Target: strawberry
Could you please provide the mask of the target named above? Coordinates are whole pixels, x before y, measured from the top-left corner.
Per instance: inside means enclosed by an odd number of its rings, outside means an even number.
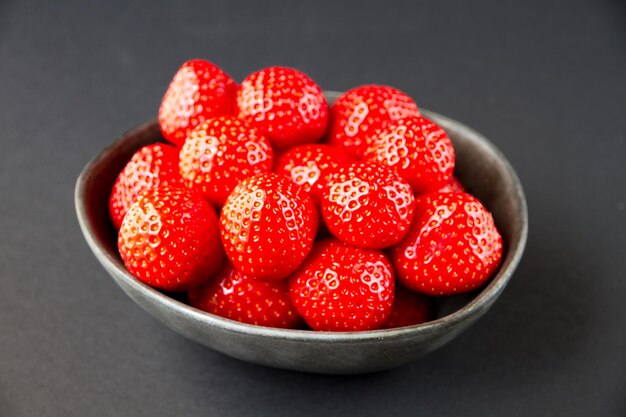
[[[435,191],[447,184],[452,177],[455,161],[455,154],[451,140],[443,129],[433,122],[423,117],[409,117],[387,123],[384,127],[371,137],[370,145],[364,156],[364,160],[381,164],[396,168],[399,174],[409,182],[416,194],[420,194]]]
[[[322,195],[322,214],[325,224],[333,235],[346,242],[357,246],[371,248],[384,248],[392,245],[401,240],[408,230],[413,216],[414,198],[409,184],[392,169],[385,166],[371,163],[357,162],[347,167],[341,168],[333,177],[325,188]]]
[[[394,299],[391,314],[382,327],[388,329],[415,325],[424,323],[434,318],[434,302],[432,298],[426,295],[409,291],[400,285],[396,285]]]
[[[436,191],[445,193],[448,192],[454,192],[452,193],[461,192],[466,192],[465,189],[462,184],[457,178],[453,176],[449,182],[438,190]]]
[[[306,74],[291,68],[273,66],[253,73],[244,79],[237,91],[237,103],[239,116],[248,120],[268,137],[273,146],[279,149],[286,149],[297,145],[319,141],[326,130],[329,112],[326,100],[320,87],[310,78]]]
[[[394,272],[388,259],[382,251],[355,247],[330,238],[317,242],[310,256],[289,280],[290,297],[297,310],[311,328],[322,331],[357,331],[378,329],[386,321],[391,312],[394,294]]]
[[[223,250],[220,244],[218,218],[212,206],[198,195],[184,188],[161,187],[146,191],[131,207],[124,218],[118,237],[118,250],[128,271],[141,281],[156,288],[171,291],[185,291],[204,282],[219,269],[223,260]]]
[[[295,147],[282,154],[274,171],[288,177],[295,183],[303,187],[303,189],[311,195],[315,204],[319,209],[322,191],[332,175],[341,167],[354,162],[353,158],[346,152],[340,148],[331,146],[326,144],[308,144]]]
[[[237,86],[236,82],[227,74],[217,66],[207,61],[196,59],[184,63],[176,73],[167,90],[162,100],[158,116],[162,133],[166,139],[178,146],[182,145],[189,134],[194,128],[208,118],[220,115],[235,114],[235,97]]]
[[[130,206],[136,201],[141,193],[149,189],[161,186],[183,186],[183,181],[178,170],[178,151],[175,147],[164,144],[151,144],[143,147],[135,153],[116,179],[109,198],[109,211],[111,219],[116,229],[119,230],[123,219]]]
[[[234,189],[227,199],[222,209],[220,219],[221,225],[220,230],[222,240],[227,256],[237,269],[258,279],[276,280],[285,278],[297,268],[309,253],[313,245],[318,225],[318,215],[310,196],[298,186],[283,176],[273,173],[264,173],[244,180]]]
[[[409,232],[401,242],[392,248],[391,254],[400,282],[415,291],[433,295],[445,295],[470,291],[483,285],[498,267],[502,254],[502,239],[489,212],[475,197],[465,193],[430,193],[417,198],[415,206],[415,216]]]
[[[227,262],[217,276],[201,287],[190,290],[188,294],[190,303],[195,308],[233,320],[245,323],[263,326],[281,328],[299,328],[302,321],[290,300],[286,281],[261,281],[235,269],[231,264]]]
[[[356,157],[361,158],[369,146],[369,136],[375,134],[377,130],[383,127],[387,122],[410,116],[420,116],[419,110],[416,104],[408,95],[392,87],[377,85],[365,85],[349,90],[338,98],[330,109],[331,117],[328,143],[343,147]]]
[[[233,116],[219,116],[207,120],[194,129],[186,140],[180,151],[180,172],[187,186],[202,193],[208,201],[218,206],[222,205],[233,188],[242,180],[250,176],[271,171],[273,163],[273,151],[267,139],[256,129],[243,120],[238,119]]]

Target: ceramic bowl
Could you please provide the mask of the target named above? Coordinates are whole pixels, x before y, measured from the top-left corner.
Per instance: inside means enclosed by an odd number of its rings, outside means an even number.
[[[454,120],[423,109],[423,115],[433,120],[445,129],[454,143],[457,159],[455,173],[469,192],[477,196],[492,213],[504,240],[504,255],[501,267],[485,287],[472,293],[438,298],[438,317],[433,321],[424,324],[395,329],[346,333],[318,332],[303,330],[285,330],[244,324],[200,311],[169,295],[147,286],[132,276],[125,268],[117,252],[115,232],[108,217],[108,196],[115,178],[135,151],[145,145],[163,140],[157,122],[150,122],[128,132],[88,163],[78,178],[75,190],[75,203],[78,219],[86,241],[100,263],[127,295],[152,316],[179,334],[222,353],[242,360],[273,367],[318,373],[339,374],[365,373],[392,368],[414,360],[444,345],[483,316],[500,295],[511,278],[523,254],[528,232],[527,208],[523,189],[515,172],[503,154],[481,134]],[[330,104],[339,95],[330,91],[327,95]]]

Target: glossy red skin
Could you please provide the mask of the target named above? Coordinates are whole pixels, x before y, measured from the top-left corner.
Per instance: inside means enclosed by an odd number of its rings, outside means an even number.
[[[325,188],[322,195],[322,215],[325,223],[331,233],[339,239],[356,246],[376,249],[388,247],[400,241],[408,231],[413,216],[414,198],[409,184],[390,168],[372,163],[358,162],[339,170]]]
[[[112,188],[109,200],[109,213],[114,226],[118,231],[126,213],[130,207],[144,191],[161,186],[169,186],[176,187],[183,186],[183,180],[178,171],[178,148],[165,144],[151,144],[143,147],[135,153],[118,176]]]
[[[324,188],[333,174],[337,172],[340,168],[348,165],[354,162],[354,158],[349,154],[340,148],[325,144],[307,144],[292,148],[282,154],[276,166],[275,171],[288,177],[296,184],[300,185],[304,190],[310,194],[317,208],[321,209],[321,195]]]
[[[381,164],[394,168],[404,178],[409,182],[416,195],[436,191],[448,183],[452,178],[455,162],[455,153],[451,140],[443,129],[433,122],[423,117],[410,117],[388,123],[371,138],[370,145],[364,155],[364,160]]]
[[[362,158],[369,145],[370,137],[387,123],[404,117],[420,115],[418,107],[410,97],[401,91],[392,87],[377,85],[364,85],[350,90],[339,97],[331,107],[330,125],[327,143],[344,148],[356,158]]]
[[[228,258],[237,269],[262,280],[275,280],[284,279],[296,269],[308,255],[313,245],[318,225],[318,214],[311,198],[306,192],[287,178],[274,173],[265,173],[243,180],[231,193],[222,208],[220,219],[221,238]]]
[[[399,285],[396,285],[393,307],[389,317],[382,327],[386,329],[403,327],[421,324],[434,319],[434,300],[430,297],[426,295],[412,292]]]
[[[169,291],[185,291],[206,281],[220,269],[224,256],[219,237],[219,228],[217,215],[212,206],[198,195],[184,188],[157,188],[145,192],[129,210],[124,219],[118,237],[118,247],[120,255],[128,271],[141,281],[153,287]]]
[[[321,89],[310,77],[300,71],[290,68],[274,66],[253,73],[244,79],[237,91],[237,104],[239,117],[246,119],[265,134],[276,149],[282,150],[299,145],[319,141],[325,132],[328,124],[329,112],[328,105]]]
[[[161,132],[165,138],[176,145],[181,146],[191,131],[208,118],[221,115],[235,114],[235,97],[237,85],[233,79],[216,65],[207,61],[196,59],[184,63],[177,72],[171,82],[162,100],[158,116]]]
[[[292,302],[300,314],[312,329],[320,331],[333,331],[342,332],[372,330],[380,328],[390,315],[393,303],[395,282],[392,266],[385,254],[381,251],[355,247],[330,238],[317,242],[310,256],[298,270],[294,273],[289,282],[289,289]]]
[[[188,187],[199,192],[209,201],[218,207],[222,206],[229,194],[240,181],[248,177],[272,170],[273,162],[273,151],[268,140],[257,130],[244,121],[233,116],[219,116],[207,120],[194,129],[186,140],[180,151],[180,173]]]
[[[216,276],[203,286],[189,291],[189,301],[192,306],[201,310],[236,321],[256,325],[279,328],[300,328],[302,320],[290,300],[286,281],[261,281],[235,269],[228,261]]]
[[[410,231],[402,241],[391,249],[391,254],[399,281],[404,285],[415,291],[433,295],[447,295],[471,291],[483,285],[496,270],[502,258],[502,239],[494,223],[491,215],[474,196],[464,193],[431,193],[416,199],[415,216]]]
[[[452,193],[461,192],[466,192],[462,184],[457,178],[453,176],[449,182],[438,190],[436,191],[445,193],[448,192],[454,192]]]

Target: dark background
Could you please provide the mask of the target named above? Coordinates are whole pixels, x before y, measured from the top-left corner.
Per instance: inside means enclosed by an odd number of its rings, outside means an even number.
[[[350,415],[571,416],[626,415],[626,15],[624,3],[618,1],[344,2],[218,2],[28,1],[0,0],[0,389],[0,416]],[[294,66],[310,74],[324,89],[345,90],[362,83],[385,83],[406,90],[421,106],[449,115],[484,133],[508,156],[526,188],[530,215],[530,236],[526,253],[513,280],[491,311],[477,324],[453,342],[420,361],[390,372],[354,377],[319,376],[264,368],[234,360],[183,339],[148,316],[118,289],[91,254],[80,233],[73,209],[73,185],[85,162],[129,128],[155,117],[160,100],[177,66],[194,56],[214,61],[239,81],[248,73],[269,65]]]

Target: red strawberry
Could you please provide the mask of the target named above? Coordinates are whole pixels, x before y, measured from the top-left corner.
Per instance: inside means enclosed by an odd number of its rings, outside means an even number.
[[[435,191],[448,183],[452,177],[455,161],[455,155],[452,143],[445,131],[433,122],[423,117],[410,117],[387,123],[379,132],[371,137],[371,143],[364,156],[365,160],[393,167],[410,183],[415,193],[420,194]]]
[[[222,205],[233,188],[242,180],[250,176],[271,171],[273,163],[273,151],[267,139],[256,129],[252,127],[246,122],[233,116],[221,116],[214,118],[210,118],[194,129],[186,140],[180,152],[180,172],[187,186],[202,193],[209,201],[218,206]]]
[[[218,275],[203,286],[189,291],[189,300],[191,305],[204,311],[244,323],[270,327],[285,328],[298,328],[302,321],[290,300],[286,281],[260,281],[233,268],[230,263],[226,263]]]
[[[159,111],[159,123],[164,137],[176,145],[181,146],[190,132],[207,118],[227,114],[235,114],[235,97],[237,85],[233,79],[217,66],[207,61],[196,59],[184,63],[174,76],[163,98]]]
[[[311,328],[322,331],[357,331],[378,329],[386,321],[391,312],[394,294],[394,281],[393,270],[387,257],[380,251],[355,247],[331,238],[317,242],[311,255],[289,280],[291,300],[300,314]]]
[[[223,260],[223,250],[220,243],[218,219],[213,207],[198,195],[184,188],[165,188],[152,189],[144,193],[131,207],[124,218],[118,237],[118,249],[124,263],[129,272],[143,282],[157,288],[169,291],[184,291],[194,286],[200,285],[219,269]]]
[[[319,141],[326,130],[328,119],[328,105],[321,89],[313,80],[303,73],[295,69],[275,66],[255,72],[246,77],[237,91],[237,104],[239,111],[239,116],[248,120],[266,134],[273,146],[279,149],[284,149],[301,144]]]
[[[469,291],[479,287],[494,273],[500,262],[502,254],[502,239],[489,212],[475,197],[465,193],[431,193],[416,199],[415,216],[410,230],[406,237],[392,249],[392,257],[400,281],[412,290],[433,295],[445,295]]]
[[[265,173],[243,180],[230,194],[221,211],[221,237],[227,255],[237,269],[256,278],[273,280],[285,278],[299,266],[309,253],[312,247],[318,224],[318,215],[310,196],[298,186],[286,178],[274,173]]]
[[[383,248],[393,245],[402,239],[408,230],[413,216],[414,198],[409,184],[390,168],[372,163],[358,162],[337,171],[322,193],[322,214],[325,224],[333,235],[346,242],[360,247]]]
[[[183,181],[178,170],[178,151],[175,147],[164,144],[152,144],[144,147],[137,151],[118,176],[112,189],[109,200],[109,210],[112,221],[116,229],[120,228],[124,216],[132,204],[137,200],[141,193],[149,189],[161,186],[183,186]]]
[[[425,295],[412,292],[399,285],[396,285],[394,300],[391,313],[389,317],[382,327],[388,329],[416,325],[432,320],[434,317],[434,304],[433,299]]]
[[[387,122],[410,116],[419,116],[418,107],[410,97],[401,91],[391,87],[378,85],[365,85],[350,90],[338,98],[331,108],[331,123],[329,135],[329,143],[338,146],[342,146],[356,157],[361,158],[369,146],[369,136],[371,136]]]
[[[449,182],[438,190],[438,192],[444,192],[442,193],[451,192],[455,193],[458,192],[466,192],[462,184],[457,178],[453,176]]]
[[[319,209],[322,191],[332,175],[341,167],[345,166],[355,161],[350,155],[340,148],[331,146],[326,144],[307,144],[293,148],[282,154],[275,169],[278,174],[284,174],[310,194]]]

